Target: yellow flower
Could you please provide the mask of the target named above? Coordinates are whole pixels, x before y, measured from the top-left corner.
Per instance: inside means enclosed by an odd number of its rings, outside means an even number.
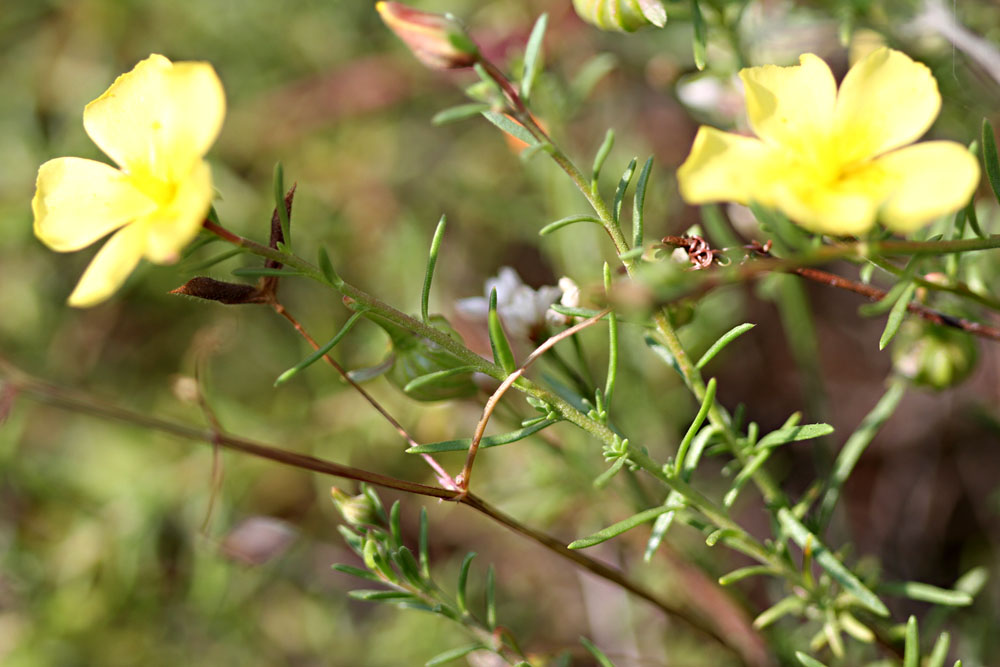
[[[156,53],[137,64],[131,72],[119,76],[105,93],[87,105],[83,115],[84,128],[93,141],[121,168],[116,169],[102,162],[72,157],[55,158],[40,166],[32,205],[35,235],[46,245],[59,252],[77,251],[114,232],[92,261],[69,298],[70,306],[87,307],[104,300],[117,290],[142,257],[160,265],[177,261],[180,250],[197,235],[214,196],[210,170],[203,158],[218,135],[226,111],[223,87],[211,65],[200,62],[172,62]]]
[[[894,231],[906,233],[966,204],[979,181],[979,163],[963,145],[946,141],[931,141],[905,147],[927,132],[940,110],[941,98],[930,69],[898,51],[882,47],[852,66],[838,90],[829,66],[813,54],[801,55],[799,67],[766,66],[744,69],[740,74],[745,88],[748,119],[758,138],[742,136],[701,126],[689,155],[677,174],[682,196],[693,205],[726,200],[746,204],[753,202],[779,210],[812,232],[836,235],[857,235],[869,229],[879,220]]]

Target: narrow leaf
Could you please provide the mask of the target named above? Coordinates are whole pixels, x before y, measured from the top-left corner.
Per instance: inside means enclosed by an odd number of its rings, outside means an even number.
[[[488,325],[490,342],[495,363],[501,367],[508,375],[514,372],[517,368],[512,351],[504,333],[497,310],[497,290],[492,288],[489,302]]]
[[[615,223],[620,222],[620,216],[625,194],[634,174],[638,159],[634,157],[627,166],[618,184],[613,201],[613,216]]]
[[[578,222],[588,222],[600,225],[602,224],[600,220],[592,216],[586,215],[569,216],[545,225],[539,232],[539,236],[545,236],[565,227]]]
[[[831,433],[835,430],[831,425],[823,423],[814,423],[783,428],[770,432],[758,441],[755,448],[758,451],[779,446],[790,442],[801,441],[824,436]]]
[[[851,613],[845,610],[840,612],[838,619],[840,625],[844,631],[857,640],[866,643],[873,643],[876,637],[873,631],[854,617]]]
[[[904,645],[904,652],[903,667],[919,667],[920,657],[918,626],[917,621],[915,616],[911,615],[908,619],[906,626]]]
[[[390,508],[389,519],[390,533],[392,537],[393,547],[398,548],[403,546],[401,524],[401,503],[397,499]]]
[[[636,186],[633,198],[633,205],[632,214],[633,218],[632,239],[632,245],[634,249],[639,250],[642,248],[644,241],[644,206],[647,186],[650,175],[654,157],[650,156],[645,163],[640,173]]]
[[[421,315],[423,323],[428,323],[429,319],[428,308],[430,290],[437,259],[446,225],[446,216],[442,215],[438,223],[432,239],[426,267],[425,274],[421,296]]]
[[[423,578],[429,580],[430,578],[429,560],[428,521],[426,508],[422,507],[420,512],[419,523],[418,548],[420,571]]]
[[[509,444],[526,438],[558,422],[554,419],[546,419],[533,425],[511,432],[484,437],[480,442],[480,449]],[[467,451],[471,445],[472,438],[457,439],[426,444],[409,448],[404,452],[414,454],[429,454],[453,451]]]
[[[779,508],[777,518],[785,533],[802,549],[810,549],[817,563],[848,592],[852,594],[861,604],[877,615],[885,617],[889,615],[889,611],[881,600],[864,585],[852,572],[839,561],[835,555],[786,508]]]
[[[982,143],[983,161],[987,178],[998,202],[1000,202],[1000,156],[998,156],[998,150],[993,128],[987,119],[984,118],[982,126]]]
[[[233,276],[244,277],[258,277],[267,276],[288,277],[305,275],[301,273],[302,272],[286,269],[259,267],[246,267],[234,269],[230,272]]]
[[[805,603],[798,597],[793,595],[784,598],[764,611],[755,618],[752,624],[755,629],[763,629],[775,622],[786,615],[794,613],[798,613],[804,609]]]
[[[585,637],[580,636],[580,641],[581,643],[587,650],[597,660],[600,667],[615,667],[611,661],[598,647]]]
[[[723,504],[726,509],[730,509],[734,505],[739,493],[746,483],[760,468],[768,459],[773,449],[768,448],[760,450],[747,462],[736,476],[730,489],[724,497]]]
[[[324,277],[331,286],[340,286],[344,282],[336,273],[333,267],[325,247],[320,246],[318,253],[318,264]]]
[[[718,579],[718,583],[723,586],[728,586],[752,576],[771,575],[776,573],[774,569],[767,566],[759,565],[741,568],[724,575]]]
[[[592,169],[592,176],[591,187],[592,191],[596,192],[600,173],[604,163],[614,144],[615,134],[612,129],[608,129],[604,139],[595,156]]]
[[[693,56],[696,67],[699,71],[704,69],[706,64],[707,38],[707,28],[699,4],[698,0],[690,0],[691,10],[691,17],[694,31],[693,48]]]
[[[536,78],[541,68],[541,48],[546,30],[548,19],[547,14],[543,13],[537,19],[527,42],[523,62],[523,71],[520,89],[521,97],[526,101],[530,98]]]
[[[352,314],[351,316],[336,335],[312,354],[295,366],[282,373],[275,381],[274,386],[278,386],[285,383],[298,373],[329,353],[350,331],[363,314],[362,310]]]
[[[457,367],[433,372],[413,379],[403,387],[403,392],[408,393],[415,391],[425,386],[433,384],[441,380],[454,376],[472,372],[477,368],[473,366],[461,366]]]
[[[639,7],[643,15],[650,23],[659,28],[663,28],[666,23],[667,19],[666,9],[660,0],[638,0]]]
[[[711,378],[705,388],[705,392],[699,410],[678,447],[675,464],[675,472],[679,475],[683,470],[688,449],[695,436],[699,431],[710,410],[714,403],[715,399],[717,384],[715,378]]]
[[[796,651],[795,655],[797,659],[803,667],[826,667],[825,664],[800,651]]]
[[[434,126],[439,126],[467,119],[481,114],[491,108],[490,104],[482,103],[469,103],[445,109],[437,113],[432,117],[431,122]]]
[[[945,662],[950,645],[950,634],[947,632],[941,632],[924,667],[944,667]]]
[[[919,582],[888,582],[879,586],[879,591],[891,595],[901,596],[945,606],[967,606],[972,604],[974,596],[962,591],[945,589]]]
[[[371,581],[381,581],[377,576],[366,570],[348,565],[344,564],[333,564],[331,569],[353,576]]]
[[[359,589],[348,592],[348,596],[354,599],[366,601],[375,601],[394,600],[413,599],[412,595],[404,591],[382,590]]]
[[[464,614],[468,613],[467,598],[467,581],[472,561],[477,554],[474,552],[468,552],[461,565],[458,581],[456,599],[458,609]]]
[[[472,644],[467,646],[461,647],[444,652],[432,658],[425,663],[425,667],[436,667],[461,658],[475,651],[488,648],[481,644]]]
[[[643,557],[644,562],[650,562],[653,556],[658,549],[671,525],[676,514],[676,510],[672,510],[659,516],[654,523]],[[671,491],[668,496],[665,502],[665,506],[684,506],[683,497],[675,491]]]
[[[532,134],[520,124],[505,115],[492,111],[484,111],[481,115],[501,130],[531,146],[538,144],[538,142]]]
[[[605,413],[609,410],[616,386],[618,365],[619,348],[618,339],[618,325],[617,314],[613,311],[609,313],[608,322],[609,326],[608,367],[604,392],[604,407]],[[610,296],[612,285],[610,266],[605,261],[603,269],[605,293]]]
[[[820,504],[820,526],[826,526],[838,500],[841,487],[850,475],[858,460],[884,424],[894,413],[906,390],[906,383],[900,380],[895,380],[890,385],[886,392],[872,410],[867,414],[854,432],[850,436],[838,455],[831,474],[829,485]]]
[[[583,549],[599,544],[615,537],[635,527],[653,520],[662,514],[679,508],[675,506],[658,506],[638,513],[630,517],[601,530],[587,537],[576,540],[568,545],[568,549]]]
[[[283,166],[280,161],[275,164],[273,175],[273,191],[276,210],[280,221],[280,225],[282,240],[286,247],[291,247],[290,224],[290,218],[288,210],[286,207]]]
[[[494,566],[492,564],[488,566],[486,574],[486,588],[485,592],[486,604],[486,616],[488,628],[492,631],[496,630],[497,622],[496,599],[496,578]]]
[[[755,324],[749,323],[744,323],[733,328],[721,336],[701,357],[696,364],[696,368],[701,369],[734,340],[751,329],[754,328]]]
[[[910,282],[894,304],[889,314],[885,328],[879,342],[879,349],[883,350],[896,334],[907,312],[908,306],[912,298],[917,286],[915,282]]]

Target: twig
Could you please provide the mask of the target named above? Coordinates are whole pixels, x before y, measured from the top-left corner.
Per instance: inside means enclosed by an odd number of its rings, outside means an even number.
[[[499,387],[488,400],[485,405],[482,417],[476,427],[463,470],[457,478],[459,488],[464,494],[468,491],[472,467],[488,422],[498,402],[515,381],[520,378],[531,364],[559,342],[596,323],[609,313],[611,309],[607,309],[554,335],[541,344],[529,355],[521,366],[505,378]]]
[[[470,507],[519,534],[539,544],[553,553],[634,594],[652,604],[668,615],[707,635],[739,656],[743,664],[757,666],[769,665],[770,661],[758,642],[748,642],[731,638],[719,632],[711,622],[698,616],[678,603],[663,598],[632,581],[622,573],[577,551],[570,551],[556,538],[526,526],[472,494],[412,482],[251,441],[247,439],[166,420],[104,402],[87,395],[52,384],[27,374],[0,357],[0,377],[7,379],[6,390],[61,409],[134,425],[174,435],[185,439],[217,444],[228,449],[296,468],[366,483],[407,493],[446,500],[454,500]]]

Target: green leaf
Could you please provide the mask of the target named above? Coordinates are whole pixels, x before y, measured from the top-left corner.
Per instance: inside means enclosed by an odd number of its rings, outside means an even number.
[[[539,236],[545,236],[565,227],[578,222],[588,222],[600,225],[602,224],[600,220],[590,215],[572,215],[545,225],[539,232]]]
[[[879,344],[879,349],[883,350],[888,343],[894,338],[907,312],[908,306],[912,298],[917,286],[915,282],[910,282],[893,305],[887,320],[886,326],[880,339]]]
[[[467,581],[472,561],[477,554],[474,552],[468,552],[463,560],[460,570],[457,588],[456,601],[459,611],[463,614],[468,613],[467,598]]]
[[[604,139],[595,156],[592,169],[592,177],[591,186],[592,192],[597,192],[599,176],[604,163],[614,144],[615,134],[612,129],[608,129]]]
[[[526,46],[523,62],[523,70],[520,88],[520,96],[526,101],[530,99],[536,77],[541,69],[541,48],[546,30],[548,19],[548,15],[544,13],[539,16],[534,25]]]
[[[919,667],[920,655],[918,628],[916,617],[912,615],[908,619],[906,626],[904,645],[904,652],[903,667]]]
[[[618,184],[613,201],[613,218],[616,223],[620,222],[620,214],[626,192],[634,174],[638,159],[634,157],[627,166]]]
[[[696,67],[699,71],[704,69],[706,64],[707,38],[707,30],[703,15],[702,15],[698,0],[690,0],[691,10],[691,18],[694,32],[693,47],[693,56]]]
[[[493,288],[490,295],[489,304],[488,323],[489,337],[495,363],[501,367],[508,375],[514,372],[517,368],[512,351],[504,333],[497,310],[497,290]]]
[[[754,328],[755,324],[749,323],[744,323],[733,328],[721,336],[701,357],[696,364],[696,368],[701,369],[709,362],[730,343],[741,335]]]
[[[998,156],[998,151],[993,129],[988,120],[984,118],[982,126],[982,156],[986,174],[991,187],[998,202],[1000,202],[1000,156]]]
[[[344,564],[333,564],[331,569],[353,576],[371,581],[381,581],[377,576],[366,570],[348,565]]]
[[[764,611],[755,618],[752,624],[754,628],[759,630],[767,627],[786,615],[801,612],[805,607],[804,601],[798,597],[793,595],[784,598],[773,605]]]
[[[989,569],[983,566],[979,566],[971,569],[960,577],[955,584],[954,589],[968,594],[974,596],[980,592],[986,584],[989,578]]]
[[[826,667],[825,664],[800,651],[796,651],[795,656],[803,667]]]
[[[282,163],[280,161],[275,164],[273,175],[273,192],[275,204],[275,209],[278,213],[284,243],[286,247],[291,247],[290,224],[290,219],[288,210],[286,206],[285,198],[284,175]]]
[[[586,99],[597,85],[617,64],[617,57],[610,53],[605,52],[598,54],[586,61],[573,77],[570,83],[570,89],[575,100],[582,101]]]
[[[773,449],[767,448],[762,450],[758,450],[743,467],[734,479],[730,489],[723,498],[723,505],[727,510],[731,508],[735,502],[739,493],[748,480],[752,477],[769,458]]]
[[[421,588],[427,588],[427,583],[421,575],[418,564],[411,551],[406,546],[401,546],[394,552],[394,561],[403,574],[412,585]]]
[[[810,550],[815,560],[832,578],[857,599],[859,603],[877,615],[885,617],[889,615],[889,611],[881,600],[864,585],[852,572],[839,561],[835,555],[786,508],[779,508],[777,517],[785,534],[803,550]]]
[[[601,667],[615,667],[609,658],[595,645],[585,637],[580,636],[580,643],[591,653],[598,662]]]
[[[432,658],[425,663],[425,667],[436,667],[463,657],[477,650],[489,648],[481,644],[472,644],[467,646],[461,647],[444,652]]]
[[[767,434],[756,443],[755,449],[758,451],[779,446],[790,442],[801,441],[824,436],[831,433],[835,430],[831,425],[823,423],[810,424],[786,427],[778,429]]]
[[[665,346],[648,335],[644,337],[644,341],[650,349],[666,363],[672,367],[682,378],[684,377],[672,354],[670,352]]]
[[[438,254],[446,225],[446,216],[442,215],[438,223],[432,239],[431,247],[430,247],[421,296],[421,314],[422,320],[425,324],[429,322],[429,315],[428,311],[429,295]]]
[[[640,173],[636,186],[633,198],[633,206],[632,215],[633,219],[632,238],[632,245],[634,249],[641,250],[644,242],[644,205],[648,180],[649,179],[654,158],[650,156],[645,163]]]
[[[670,527],[676,514],[676,510],[672,510],[659,516],[654,523],[643,557],[644,562],[650,562]],[[684,501],[682,496],[675,491],[670,491],[664,504],[667,506],[676,505],[684,507]]]
[[[945,662],[950,645],[950,634],[947,632],[941,632],[924,667],[944,667]]]
[[[280,374],[273,385],[277,387],[289,380],[301,371],[322,358],[334,348],[351,330],[359,318],[363,315],[363,311],[359,311],[352,314],[335,336],[302,361]]]
[[[945,589],[919,582],[887,582],[879,586],[879,591],[891,595],[900,596],[941,605],[958,607],[971,605],[973,601],[973,596],[963,591]]]
[[[638,526],[651,521],[663,514],[678,509],[678,507],[665,505],[647,509],[597,532],[587,537],[576,540],[568,545],[567,549],[584,549],[602,543]]]
[[[612,311],[608,317],[609,331],[608,360],[608,367],[604,392],[604,407],[605,413],[609,410],[616,386],[619,354],[618,331],[618,322],[616,313]],[[610,267],[606,261],[603,267],[604,286],[606,295],[610,296],[612,281]]]
[[[480,442],[480,449],[509,444],[526,438],[560,421],[553,419],[546,419],[533,425],[511,432],[484,437]],[[409,448],[404,452],[414,454],[430,454],[453,451],[467,451],[471,445],[472,437],[425,444]]]
[[[497,628],[496,592],[496,578],[494,565],[490,564],[487,569],[486,576],[486,588],[485,592],[486,604],[486,616],[488,628],[493,631]]]
[[[234,269],[230,272],[232,276],[245,277],[254,277],[273,276],[284,277],[300,276],[305,275],[298,271],[285,269],[261,267],[246,267]]]
[[[705,388],[705,392],[699,410],[678,447],[675,464],[675,470],[676,474],[680,475],[683,469],[687,452],[694,437],[699,431],[710,410],[714,403],[717,384],[715,378],[711,378]]]
[[[776,574],[775,570],[771,567],[760,565],[740,568],[718,578],[718,583],[723,586],[728,586],[752,576],[769,575]]]
[[[876,638],[875,633],[869,628],[856,619],[851,613],[845,610],[840,612],[837,618],[842,629],[852,637],[861,642],[866,643],[873,643]]]
[[[397,499],[390,508],[389,519],[390,533],[392,537],[392,542],[394,547],[398,548],[403,545],[401,526],[401,503]]]
[[[841,487],[850,475],[860,457],[882,427],[894,413],[906,390],[906,383],[901,380],[894,380],[877,404],[865,417],[843,446],[835,462],[828,487],[820,504],[820,526],[826,526],[838,500]]]
[[[404,393],[409,393],[453,376],[474,372],[477,368],[473,366],[458,366],[458,367],[437,371],[415,378],[406,384],[402,389]]]
[[[413,596],[409,593],[404,591],[383,590],[359,589],[348,592],[348,597],[359,600],[368,601],[381,601],[390,600],[394,601],[403,600],[412,600]]]
[[[481,115],[497,127],[506,133],[524,142],[529,146],[533,146],[539,143],[531,133],[520,124],[506,116],[493,111],[484,111]]]
[[[318,264],[324,277],[330,285],[337,286],[342,285],[343,281],[336,273],[333,267],[325,247],[320,246],[318,253]]]
[[[196,273],[201,272],[236,255],[242,254],[246,249],[238,247],[228,250],[196,264],[184,267],[185,272]]]
[[[475,102],[456,106],[443,110],[437,113],[432,117],[431,122],[434,126],[439,126],[467,119],[481,114],[486,111],[490,110],[491,105],[484,103]]]
[[[430,578],[429,560],[428,523],[426,507],[422,507],[420,512],[419,519],[418,549],[420,570],[422,577],[428,581]]]

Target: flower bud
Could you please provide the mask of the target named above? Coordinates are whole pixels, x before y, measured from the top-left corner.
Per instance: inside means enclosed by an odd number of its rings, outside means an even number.
[[[478,48],[468,35],[462,25],[452,15],[443,15],[419,11],[397,2],[382,1],[376,4],[376,8],[385,24],[405,43],[416,57],[429,68],[441,70],[467,68],[475,64],[479,59]]]
[[[894,340],[892,356],[895,370],[915,383],[938,390],[945,389],[964,380],[975,367],[978,354],[976,343],[969,334],[954,328],[913,320],[904,323]]]
[[[331,496],[335,505],[349,525],[356,527],[364,525],[378,525],[378,520],[375,506],[370,497],[363,493],[356,496],[350,496],[336,487],[331,487]]]
[[[574,0],[573,4],[578,15],[587,22],[604,30],[610,30],[630,32],[647,25],[664,26],[667,19],[666,9],[660,0]]]

